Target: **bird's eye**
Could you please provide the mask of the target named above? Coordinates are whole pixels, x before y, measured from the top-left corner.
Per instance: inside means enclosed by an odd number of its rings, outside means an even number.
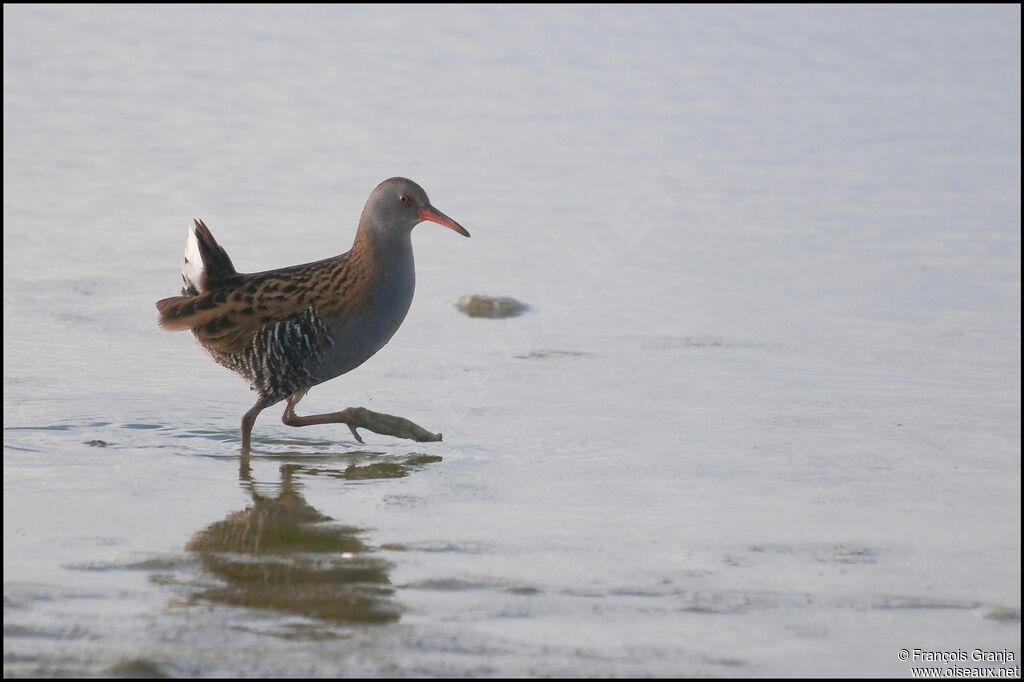
[[[402,194],[399,196],[399,200],[402,204],[406,204],[406,205],[410,203],[410,197],[406,194]]]

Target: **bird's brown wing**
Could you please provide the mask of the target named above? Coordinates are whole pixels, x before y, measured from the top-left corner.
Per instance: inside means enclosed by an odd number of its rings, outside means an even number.
[[[163,299],[155,303],[160,313],[160,325],[169,331],[191,329],[201,345],[225,352],[237,354],[244,351],[262,327],[293,318],[312,306],[316,308],[320,302],[324,283],[331,280],[330,274],[342,265],[342,257],[279,270],[252,274],[237,274],[222,281],[217,288],[192,296],[178,296]]]

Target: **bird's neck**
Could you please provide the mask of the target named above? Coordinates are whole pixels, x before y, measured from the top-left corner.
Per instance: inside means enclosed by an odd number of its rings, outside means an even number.
[[[411,242],[411,231],[384,230],[361,224],[351,250],[351,258],[353,265],[369,275],[369,280],[388,290],[407,291],[409,299],[415,284],[414,260]]]
[[[365,220],[360,223],[353,246],[353,251],[361,252],[374,259],[384,261],[412,259],[411,230],[406,230],[379,226]]]

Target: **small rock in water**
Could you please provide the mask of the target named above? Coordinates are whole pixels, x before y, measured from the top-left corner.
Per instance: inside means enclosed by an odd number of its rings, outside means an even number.
[[[1020,609],[1008,606],[998,605],[989,609],[988,613],[986,613],[985,618],[1000,621],[1018,621],[1022,618]]]
[[[467,295],[458,299],[455,304],[458,309],[471,317],[504,318],[516,316],[527,310],[529,306],[509,297],[494,297],[478,295]]]
[[[115,677],[146,678],[159,678],[168,677],[168,674],[156,663],[147,659],[123,659],[106,670],[107,673]]]

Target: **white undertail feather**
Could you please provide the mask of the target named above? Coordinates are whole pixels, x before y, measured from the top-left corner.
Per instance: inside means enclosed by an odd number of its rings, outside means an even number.
[[[183,294],[193,293],[193,295],[202,292],[201,283],[205,269],[196,233],[196,226],[194,222],[189,228],[184,257],[181,270],[183,279]]]

